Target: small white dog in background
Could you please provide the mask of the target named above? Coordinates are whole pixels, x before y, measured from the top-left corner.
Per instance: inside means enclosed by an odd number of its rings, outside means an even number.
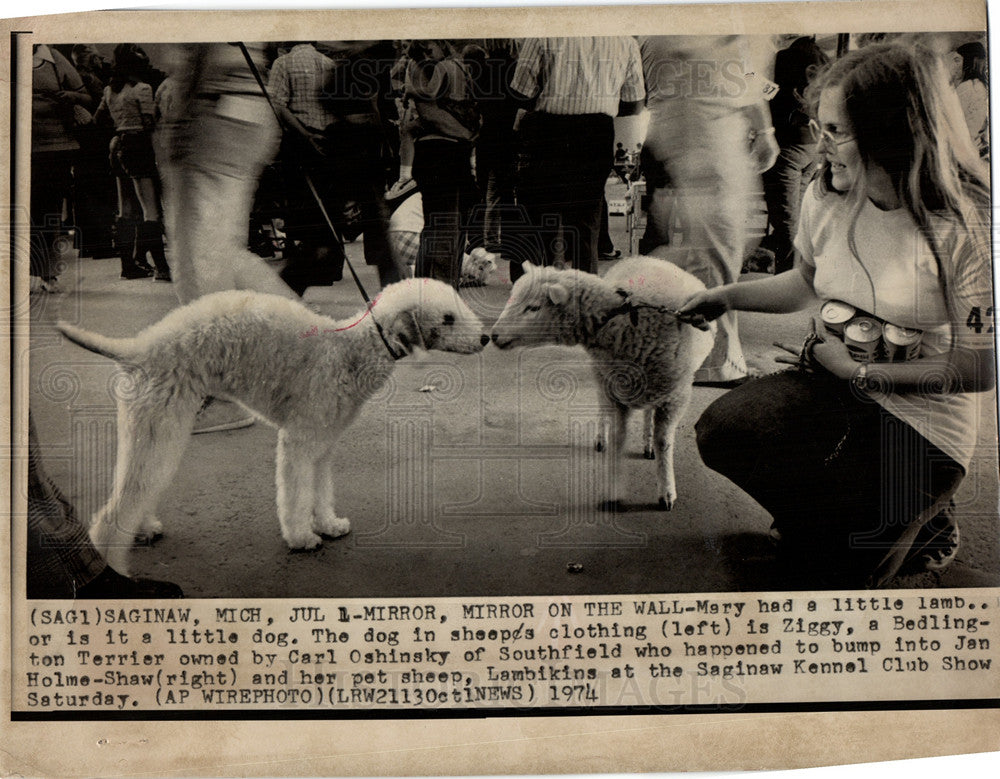
[[[390,217],[388,231],[389,238],[397,255],[409,266],[409,271],[412,276],[419,250],[421,232],[424,225],[422,205],[422,197],[419,191],[415,191],[398,205]],[[487,286],[490,275],[495,272],[500,255],[486,251],[484,247],[478,247],[463,256],[460,278],[460,286]]]
[[[118,449],[112,496],[94,517],[90,532],[94,544],[116,571],[128,575],[130,550],[137,536],[158,534],[161,525],[155,517],[156,503],[179,467],[198,410],[207,396],[235,401],[279,429],[276,461],[277,511],[283,537],[291,549],[312,549],[321,544],[321,536],[338,537],[349,532],[349,521],[334,512],[333,446],[364,404],[390,377],[395,359],[422,348],[468,354],[481,351],[489,340],[482,323],[449,285],[428,279],[404,280],[384,288],[372,308],[342,322],[317,314],[298,302],[254,292],[233,291],[210,294],[174,311],[133,338],[110,338],[61,323],[57,328],[74,343],[118,361],[131,379],[132,392],[118,399]],[[379,324],[393,356],[380,336],[375,323]]]
[[[488,282],[490,275],[496,271],[499,254],[488,252],[484,247],[477,247],[463,257],[460,282],[460,286],[485,286]]]

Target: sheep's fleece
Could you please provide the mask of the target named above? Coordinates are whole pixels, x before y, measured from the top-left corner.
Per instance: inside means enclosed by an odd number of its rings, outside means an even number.
[[[593,358],[596,377],[601,387],[606,422],[596,445],[600,450],[609,444],[616,465],[622,449],[629,411],[642,408],[652,412],[652,445],[646,448],[658,458],[658,496],[661,507],[671,509],[677,494],[673,470],[673,444],[676,428],[690,399],[694,373],[712,349],[715,326],[703,331],[681,322],[671,313],[693,294],[705,288],[703,283],[671,262],[649,257],[634,257],[616,263],[603,279],[585,272],[525,265],[526,274],[514,285],[510,299],[493,328],[492,339],[500,349],[547,344],[583,345]],[[615,507],[619,499],[617,487],[608,504]]]

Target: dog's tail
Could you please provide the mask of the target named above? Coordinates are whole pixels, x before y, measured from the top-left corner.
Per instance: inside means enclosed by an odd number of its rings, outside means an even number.
[[[128,360],[132,351],[129,346],[132,339],[113,338],[90,332],[64,322],[58,322],[55,327],[72,342],[86,349],[119,362]]]

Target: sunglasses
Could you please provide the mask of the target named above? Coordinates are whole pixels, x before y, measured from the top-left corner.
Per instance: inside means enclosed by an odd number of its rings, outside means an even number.
[[[808,125],[813,141],[819,144],[825,141],[828,145],[836,147],[855,139],[855,136],[846,134],[839,132],[835,132],[822,128],[815,119],[810,119]]]

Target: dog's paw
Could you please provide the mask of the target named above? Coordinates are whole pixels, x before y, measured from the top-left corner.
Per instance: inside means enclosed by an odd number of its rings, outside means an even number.
[[[309,530],[290,534],[285,534],[285,541],[291,550],[306,551],[317,549],[322,543],[322,538],[317,534]]]
[[[313,529],[322,535],[332,538],[337,538],[345,535],[350,532],[350,521],[346,518],[334,516],[316,517],[313,524]]]
[[[606,441],[602,438],[597,438],[595,441],[594,448],[596,452],[604,452],[606,448]]]
[[[659,499],[659,509],[665,511],[671,511],[676,500],[676,496],[661,496]]]
[[[656,456],[655,449],[646,447],[648,448],[644,448],[643,454],[643,458],[647,460],[655,460]]]

